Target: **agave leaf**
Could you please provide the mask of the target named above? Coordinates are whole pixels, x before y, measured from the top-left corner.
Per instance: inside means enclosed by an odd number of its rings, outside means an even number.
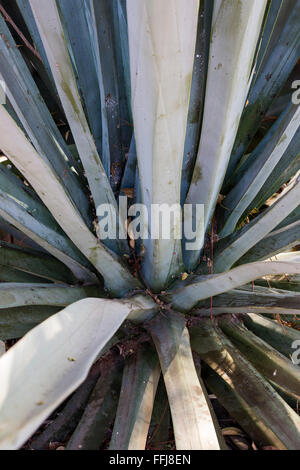
[[[224,380],[221,375],[203,363],[202,367],[204,379],[206,385],[217,398],[220,403],[228,412],[232,418],[234,418],[259,447],[263,447],[272,445],[276,447],[277,440],[270,432],[261,418],[251,404],[247,403],[232,385]]]
[[[300,398],[300,368],[289,360],[266,342],[258,337],[246,328],[239,322],[223,319],[218,323],[223,332],[230,338],[233,343],[264,377],[273,382],[282,388],[282,390],[293,396],[296,400]]]
[[[121,128],[124,124],[121,119],[120,111],[121,113],[120,88],[123,86],[118,83],[124,79],[117,60],[119,53],[116,48],[126,47],[116,43],[115,24],[116,10],[117,6],[116,2],[110,2],[89,0],[84,7],[87,15],[94,55],[100,90],[101,100],[102,126],[102,157],[105,167],[107,173],[110,178],[111,184],[114,191],[118,190],[124,162],[124,154],[121,143]]]
[[[191,87],[189,107],[186,132],[183,162],[181,186],[181,204],[185,201],[192,177],[195,162],[197,155],[199,145],[205,94],[205,91],[209,54],[211,27],[213,8],[213,2],[209,0],[202,0],[200,3],[198,18],[196,46],[195,51],[193,73]]]
[[[228,235],[234,231],[236,225],[258,193],[266,181],[275,166],[282,157],[300,126],[300,107],[295,105],[291,104],[286,111],[274,125],[266,136],[255,149],[254,155],[247,157],[253,161],[248,170],[244,172],[242,177],[232,190],[229,193],[224,200],[223,204],[226,208],[225,215],[225,223],[220,235],[222,237]]]
[[[25,22],[33,42],[36,50],[40,56],[44,65],[46,68],[50,76],[51,74],[50,69],[43,45],[37,28],[31,8],[27,0],[16,0],[19,9]]]
[[[300,292],[300,275],[288,275],[283,274],[283,275],[266,276],[262,278],[255,281],[256,286],[262,286],[265,288],[274,288],[279,290],[283,290],[290,293],[295,292]]]
[[[300,263],[300,252],[298,251],[292,251],[290,252],[284,252],[280,253],[275,256],[270,258],[271,261],[279,261],[296,263]]]
[[[293,314],[300,314],[299,302],[300,300],[300,295],[287,292],[283,290],[266,288],[255,286],[253,290],[246,290],[244,286],[241,288],[226,292],[213,298],[212,309],[211,306],[211,300],[207,299],[198,303],[196,313],[202,316],[211,315],[211,311],[215,315],[226,313],[244,313],[253,312],[271,314],[282,314],[286,313]]]
[[[296,275],[288,275],[282,274],[284,275],[274,275],[266,276],[263,278],[256,281],[257,285],[266,286],[282,290],[299,292],[300,288],[300,276],[296,274]],[[300,261],[299,252],[294,251],[292,252],[284,252],[279,254],[269,259],[272,261],[283,261],[299,263]]]
[[[298,405],[298,400],[294,398],[294,396],[281,389],[279,386],[270,380],[270,382],[272,386],[277,392],[285,401],[291,408],[296,409],[297,409]]]
[[[220,449],[220,440],[218,436],[219,429],[215,429],[210,409],[207,402],[207,397],[200,385],[194,363],[191,349],[188,330],[185,326],[185,319],[181,316],[173,312],[156,317],[148,326],[157,350],[159,357],[170,406],[177,450],[187,450],[200,449],[213,450]]]
[[[12,166],[11,162],[7,158],[7,162],[9,162],[10,167],[0,164],[1,189],[11,195],[12,198],[22,202],[25,208],[28,204],[29,205],[28,201],[32,200],[32,204],[35,204],[35,207],[31,209],[39,216],[43,214],[46,219],[46,213],[48,213],[48,218],[53,220],[51,216],[41,203],[39,197],[27,183],[25,184],[24,178],[21,174],[16,168]]]
[[[101,102],[98,81],[91,40],[88,28],[87,19],[84,10],[84,0],[76,0],[72,2],[67,0],[59,0],[57,3],[62,13],[67,31],[67,33],[75,62],[76,70],[85,107],[87,116],[92,134],[99,154],[102,148],[101,108]]]
[[[32,330],[4,355],[0,358],[0,375],[1,379],[0,396],[0,449],[18,449],[62,401],[84,381],[90,367],[101,350],[128,316],[133,312],[144,313],[143,306],[140,301],[133,298],[127,301],[88,298],[75,303],[58,313],[52,316]]]
[[[275,232],[280,229],[285,227],[291,225],[300,220],[300,205],[286,217],[273,231],[274,232]]]
[[[214,271],[219,272],[227,270],[232,266],[251,248],[270,232],[292,211],[299,205],[300,191],[300,177],[296,181],[288,191],[284,193],[265,211],[259,216],[254,219],[239,231],[234,233],[225,239],[220,247],[218,247],[214,262]]]
[[[154,404],[152,414],[150,426],[149,431],[149,438],[146,449],[155,450],[161,450],[165,449],[166,444],[169,440],[169,435],[171,420],[170,410],[168,400],[167,393],[165,387],[164,381],[161,375],[158,386]]]
[[[300,130],[298,130],[288,148],[274,169],[264,185],[256,197],[248,208],[249,213],[255,208],[259,208],[284,185],[300,170],[300,154],[299,150],[300,138]]]
[[[39,56],[39,57],[33,54],[31,56],[31,60],[33,60],[35,68],[37,69],[44,84],[47,89],[47,92],[51,94],[51,96],[55,98],[55,101],[58,107],[62,111],[60,102],[57,93],[51,70],[49,64],[41,39],[32,11],[30,4],[27,0],[16,0],[19,10],[25,22],[33,43],[35,49]]]
[[[26,273],[1,265],[0,266],[0,282],[17,283],[51,283],[51,281]]]
[[[9,241],[9,242],[13,240],[14,242],[18,244],[20,242],[24,244],[22,245],[31,248],[40,253],[48,253],[43,248],[28,237],[22,232],[14,227],[6,221],[0,215],[0,227],[1,237],[5,240]]]
[[[0,140],[1,147],[32,186],[65,232],[75,244],[104,277],[108,288],[113,290],[121,295],[125,291],[138,285],[138,283],[122,264],[119,258],[112,252],[102,245],[84,223],[82,219],[49,165],[41,158],[4,108],[2,105],[0,108],[0,120],[3,131]],[[34,163],[34,172],[31,170]]]
[[[298,20],[300,12],[300,4],[296,1],[286,5],[289,16],[279,37],[269,56],[267,61],[261,69],[254,86],[248,98],[248,104],[243,115],[230,160],[225,180],[230,177],[240,159],[245,152],[249,144],[256,132],[262,120],[275,97],[276,97],[289,76],[299,57],[300,53],[300,33],[298,25]]]
[[[125,189],[132,188],[134,188],[136,175],[137,162],[136,147],[134,133],[132,136],[131,142],[128,153],[126,165],[125,166],[121,184],[121,191]]]
[[[192,347],[208,365],[220,375],[223,379],[252,409],[252,418],[264,433],[266,438],[276,447],[280,449],[296,449],[299,447],[300,435],[300,418],[294,410],[287,405],[271,386],[239,352],[217,327],[212,324],[210,320],[202,321],[200,326],[192,328],[191,335]]]
[[[298,221],[277,230],[273,230],[272,232],[267,235],[250,250],[243,256],[238,260],[237,265],[248,263],[253,261],[262,260],[272,257],[297,245],[300,243],[300,221]]]
[[[36,305],[30,306],[26,305],[21,307],[9,308],[1,309],[0,316],[0,338],[4,340],[19,338],[23,336],[30,330],[47,319],[47,318],[61,310],[61,307],[57,307],[40,305]],[[106,345],[104,349],[101,351],[101,355],[105,353],[118,342],[123,341],[128,333],[128,323],[126,326],[118,331]],[[95,297],[99,296],[99,292],[94,290],[94,295]],[[137,313],[137,318],[133,319],[135,322],[139,321],[139,316]],[[149,311],[146,316],[149,317]]]
[[[201,300],[224,293],[225,292],[236,288],[261,277],[270,274],[284,273],[289,274],[295,274],[300,273],[300,264],[295,262],[285,262],[281,261],[269,262],[259,262],[251,263],[234,268],[227,272],[208,276],[195,276],[188,278],[186,283],[176,283],[163,297],[167,302],[171,302],[173,308],[185,312],[191,309]]]
[[[228,448],[224,438],[224,435],[222,431],[217,417],[214,410],[214,406],[213,405],[208,391],[202,378],[202,367],[203,363],[198,355],[193,351],[193,357],[198,378],[200,384],[204,394],[206,398],[206,401],[210,410],[211,415],[214,426],[217,431],[217,434],[220,446],[220,450],[228,450]]]
[[[73,162],[73,158],[64,141],[51,115],[44,102],[28,68],[25,63],[20,52],[17,47],[2,16],[0,14],[0,28],[1,32],[0,41],[1,48],[0,61],[1,73],[6,84],[6,91],[9,99],[21,123],[34,146],[45,161],[49,161],[59,180],[63,183],[72,199],[73,203],[78,209],[86,222],[90,225],[90,205],[87,194],[85,194],[79,181],[77,176],[71,168]]]
[[[115,49],[118,82],[119,94],[120,122],[121,145],[122,153],[121,152],[123,166],[124,166],[126,153],[129,149],[133,132],[133,122],[131,108],[131,96],[130,73],[129,48],[126,4],[126,0],[117,0],[117,2],[113,3],[113,17]]]
[[[77,278],[86,282],[96,282],[96,277],[91,271],[91,265],[68,238],[46,208],[37,197],[32,197],[32,195],[21,181],[7,170],[0,168],[0,181],[1,185],[0,194],[0,216],[23,233],[19,240],[24,240],[28,237],[69,267]],[[4,226],[4,231],[8,228]]]
[[[256,61],[255,74],[251,86],[249,96],[259,76],[262,69],[272,53],[281,34],[286,22],[288,19],[291,11],[294,7],[297,0],[270,0],[268,3],[269,8],[265,16],[265,22],[261,36],[261,40],[258,48]],[[280,96],[276,98],[268,110],[268,114],[272,116],[277,115],[285,109],[290,102],[290,95],[289,93],[284,96]],[[228,173],[229,181],[231,181],[230,175]]]
[[[55,86],[49,66],[47,62],[44,50],[41,50],[41,42],[29,3],[22,0],[16,0],[12,2],[4,0],[3,5],[5,10],[13,20],[25,38],[22,42],[21,53],[30,71],[34,71],[34,79],[38,87],[43,98],[51,110],[51,113],[56,107],[55,119],[59,116],[64,120],[64,115]],[[18,44],[22,39],[13,28],[10,28],[13,36]]]
[[[0,241],[0,265],[2,266],[13,268],[23,273],[27,273],[47,279],[54,282],[76,283],[76,279],[68,269],[54,258],[36,251],[23,248],[15,245]]]
[[[110,445],[110,450],[144,450],[146,444],[152,412],[156,391],[161,371],[156,353],[148,344],[139,350],[135,356],[130,357],[124,367],[122,384],[117,412]]]
[[[286,182],[299,170],[297,170],[299,163],[299,148],[300,130],[298,129],[295,134],[290,143],[278,162],[273,169],[268,177],[264,186],[260,190],[249,206],[248,211],[251,211],[254,207],[259,207],[281,187]],[[256,158],[258,158],[259,154],[255,149],[252,153],[245,155],[236,169],[235,173],[231,175],[230,182],[230,188],[233,188],[240,180],[243,176],[253,165]],[[274,124],[262,140],[264,145],[268,143],[274,133],[275,133],[277,126],[275,122]],[[289,98],[289,101],[284,109],[283,116],[290,104],[291,98]],[[258,145],[262,150],[262,145],[260,142]],[[278,119],[281,121],[282,117]]]
[[[300,340],[300,332],[296,330],[283,325],[273,320],[257,314],[251,313],[244,318],[244,322],[248,329],[252,331],[255,335],[259,337],[265,341],[282,354],[290,359],[294,351],[295,351],[292,346],[294,342]]]
[[[214,3],[211,39],[203,121],[199,149],[192,180],[186,200],[190,204],[204,204],[205,210],[204,226],[206,230],[212,216],[222,184],[248,91],[252,76],[252,69],[254,56],[267,1],[252,1],[244,0],[237,3],[224,0]],[[200,246],[198,250],[190,251],[188,266],[191,270],[195,266],[199,258]]]
[[[271,276],[266,278],[268,279],[260,279],[255,282],[258,286],[261,286],[275,288],[279,290],[284,290],[288,292],[300,292],[300,276],[294,275],[296,276]]]
[[[122,371],[123,361],[117,361],[112,365],[108,362],[107,366],[102,368],[101,375],[92,392],[88,403],[80,420],[66,447],[67,450],[98,450],[100,444],[104,441],[106,434],[114,419],[117,409],[120,390],[121,386]]]
[[[185,136],[197,29],[198,0],[192,0],[187,3],[182,0],[172,0],[168,2],[140,0],[133,0],[127,2],[132,98],[132,106],[139,171],[141,182],[141,191],[142,201],[149,211],[152,204],[180,204],[180,188]],[[171,235],[171,240],[145,240],[145,252],[143,274],[152,289],[157,290],[161,289],[176,271],[180,269],[181,255],[180,242],[175,237],[181,227],[181,221],[177,219]]]
[[[131,100],[131,94],[130,71],[129,46],[128,37],[128,27],[126,5],[126,0],[117,0],[116,13],[117,11],[118,37],[119,45],[118,49],[121,48],[121,60],[124,76],[124,80],[126,99],[126,105],[128,106],[128,110],[130,123],[132,123]],[[120,85],[122,86],[122,82]]]
[[[117,213],[117,205],[110,185],[106,175],[98,153],[83,110],[80,99],[70,57],[67,48],[62,27],[61,21],[55,0],[30,0],[30,4],[42,39],[60,98],[82,162],[89,185],[96,209],[102,204],[108,204],[107,209],[109,212],[111,223],[115,225],[116,221],[114,215],[114,209]],[[108,243],[116,248],[118,242],[111,239]]]
[[[30,330],[47,319],[47,318],[61,310],[61,307],[54,307],[41,305],[37,306],[27,306],[1,309],[0,314],[0,338],[3,340],[20,338],[26,334]]]
[[[17,204],[8,196],[0,190],[0,215],[33,240],[44,248],[50,253],[69,267],[77,278],[85,282],[96,282],[96,276],[85,265],[89,265],[79,257],[79,262],[77,261],[78,257],[78,253],[74,246],[65,236],[46,225],[28,213],[21,205]],[[5,206],[5,210],[1,208]]]
[[[286,2],[282,0],[270,0],[268,7],[261,37],[259,49],[257,54],[256,63],[256,73],[253,81],[255,84],[255,80],[263,63],[265,62],[268,57],[274,46],[282,29],[282,25],[280,20],[284,17],[284,21],[286,21],[287,10],[286,5],[290,8],[294,0]],[[282,15],[284,11],[285,15]]]
[[[68,438],[75,428],[84,411],[85,407],[101,373],[101,361],[97,361],[91,368],[86,379],[75,392],[56,416],[46,427],[43,431],[31,440],[30,444],[30,448],[35,450],[49,449],[51,442],[66,442]]]
[[[96,297],[103,296],[104,293],[99,286],[95,287],[74,287],[58,284],[34,284],[12,283],[0,283],[0,310],[15,307],[39,305],[43,306],[64,307],[85,297]]]

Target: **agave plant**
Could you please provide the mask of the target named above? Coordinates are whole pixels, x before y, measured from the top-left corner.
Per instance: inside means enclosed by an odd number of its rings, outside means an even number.
[[[156,429],[150,440],[169,440],[169,406],[177,449],[225,449],[225,443],[207,391],[212,393],[259,447],[270,446],[280,449],[300,449],[300,418],[295,409],[300,396],[300,369],[292,360],[300,341],[300,332],[278,323],[273,315],[300,315],[300,254],[290,250],[299,244],[300,236],[300,108],[295,100],[295,86],[283,94],[300,54],[300,3],[293,0],[43,0],[12,0],[0,2],[0,69],[7,99],[1,106],[0,229],[11,236],[0,244],[0,340],[19,339],[0,358],[0,448],[19,449],[64,401],[61,413],[31,441],[31,447],[40,448],[52,441],[65,442],[68,449],[98,449],[114,422],[109,449],[145,449],[149,429]],[[127,229],[135,214],[130,211],[134,203],[150,209],[155,204],[179,205],[183,210],[169,239],[145,237],[135,240]],[[183,222],[194,222],[195,238],[192,250],[187,249],[187,238],[175,237]],[[99,207],[106,207],[106,222],[112,224],[118,237],[106,238],[99,228],[103,220]],[[186,204],[204,206],[204,216],[198,220],[193,211],[183,211]],[[120,196],[129,196],[129,220],[118,202]]]

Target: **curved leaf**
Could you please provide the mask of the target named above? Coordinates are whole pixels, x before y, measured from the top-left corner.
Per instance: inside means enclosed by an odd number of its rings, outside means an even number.
[[[300,274],[300,264],[293,262],[274,262],[256,262],[237,267],[227,272],[208,276],[195,276],[190,278],[186,284],[175,284],[163,297],[167,302],[171,302],[173,308],[182,311],[189,311],[201,300],[220,294],[248,283],[263,276],[270,274],[284,273],[289,274]]]
[[[143,308],[140,302],[132,298],[128,301],[121,301],[89,298],[79,301],[54,315],[32,330],[6,353],[0,359],[0,449],[18,449],[61,402],[84,381],[91,366],[99,353],[127,317],[136,311],[143,312]]]
[[[290,293],[286,291],[272,288],[265,288],[255,285],[253,290],[246,290],[245,287],[228,291],[214,297],[211,307],[211,299],[207,299],[198,303],[195,312],[201,316],[217,315],[225,313],[244,313],[253,312],[271,314],[283,314],[300,315],[300,295]]]
[[[266,259],[274,256],[282,252],[287,250],[300,243],[300,221],[298,221],[277,230],[274,230],[267,235],[250,250],[243,256],[238,260],[237,265],[248,263],[253,261],[257,261]]]

